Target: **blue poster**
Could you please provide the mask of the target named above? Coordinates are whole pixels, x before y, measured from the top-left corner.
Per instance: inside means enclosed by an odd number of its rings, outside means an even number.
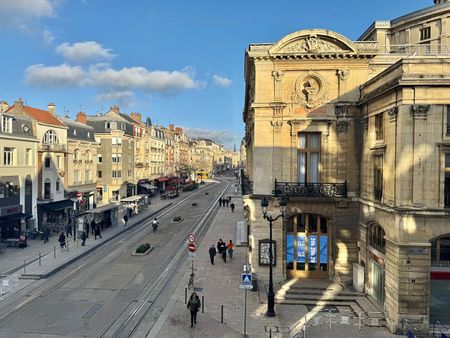
[[[298,235],[297,238],[297,262],[304,263],[305,263],[305,235]]]
[[[328,240],[327,236],[320,236],[320,263],[323,264],[327,264],[327,238]]]
[[[286,262],[289,263],[294,261],[294,235],[287,235],[286,244]]]
[[[308,236],[308,248],[309,258],[308,262],[311,263],[317,263],[317,236],[313,236],[315,235],[311,236]]]

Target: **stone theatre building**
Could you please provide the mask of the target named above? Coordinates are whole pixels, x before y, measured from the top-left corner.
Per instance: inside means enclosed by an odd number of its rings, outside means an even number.
[[[396,330],[403,317],[425,327],[435,320],[450,324],[450,189],[450,1],[435,0],[433,5],[390,21],[376,21],[355,42],[336,32],[322,29],[301,30],[288,35],[275,43],[251,44],[246,51],[245,60],[246,99],[243,117],[246,127],[247,174],[249,182],[244,200],[249,209],[250,258],[252,269],[261,279],[268,279],[267,252],[269,233],[268,222],[263,219],[260,203],[264,197],[269,199],[269,211],[276,216],[280,199],[287,200],[287,216],[274,224],[275,255],[274,277],[276,281],[297,278],[328,278],[350,283],[355,265],[364,269],[364,289],[384,310],[391,330]]]

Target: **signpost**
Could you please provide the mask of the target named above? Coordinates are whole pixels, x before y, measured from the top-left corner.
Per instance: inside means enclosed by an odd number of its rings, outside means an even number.
[[[247,271],[247,265],[244,265],[243,270],[244,271],[241,275],[241,283],[239,286],[240,289],[244,289],[245,291],[244,304],[244,337],[246,337],[246,322],[247,302],[247,290],[248,290],[253,288],[252,281],[252,274]]]
[[[188,250],[193,253],[196,252],[196,247],[195,243],[190,243],[188,246]]]
[[[196,239],[195,235],[192,233],[190,235],[189,233],[188,239],[190,243],[194,243]]]
[[[188,237],[189,244],[188,245],[188,260],[191,261],[191,276],[194,276],[194,259],[196,255],[196,250],[197,248],[195,243],[196,237],[193,233],[190,233]]]

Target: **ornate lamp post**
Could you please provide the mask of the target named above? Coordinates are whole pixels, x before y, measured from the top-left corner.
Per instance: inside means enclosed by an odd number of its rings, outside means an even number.
[[[273,261],[272,238],[272,223],[277,220],[281,217],[283,217],[286,209],[286,202],[283,198],[280,202],[280,210],[281,214],[273,218],[271,214],[267,214],[267,210],[269,202],[265,196],[261,203],[264,219],[269,221],[270,236],[269,249],[269,287],[267,296],[268,298],[268,306],[267,310],[266,315],[270,317],[275,316],[274,305],[275,299],[274,301],[273,280]]]

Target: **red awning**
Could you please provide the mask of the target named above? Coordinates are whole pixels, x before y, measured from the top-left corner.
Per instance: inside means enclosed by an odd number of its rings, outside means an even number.
[[[160,182],[164,182],[169,180],[169,178],[167,177],[161,177],[154,179]]]

